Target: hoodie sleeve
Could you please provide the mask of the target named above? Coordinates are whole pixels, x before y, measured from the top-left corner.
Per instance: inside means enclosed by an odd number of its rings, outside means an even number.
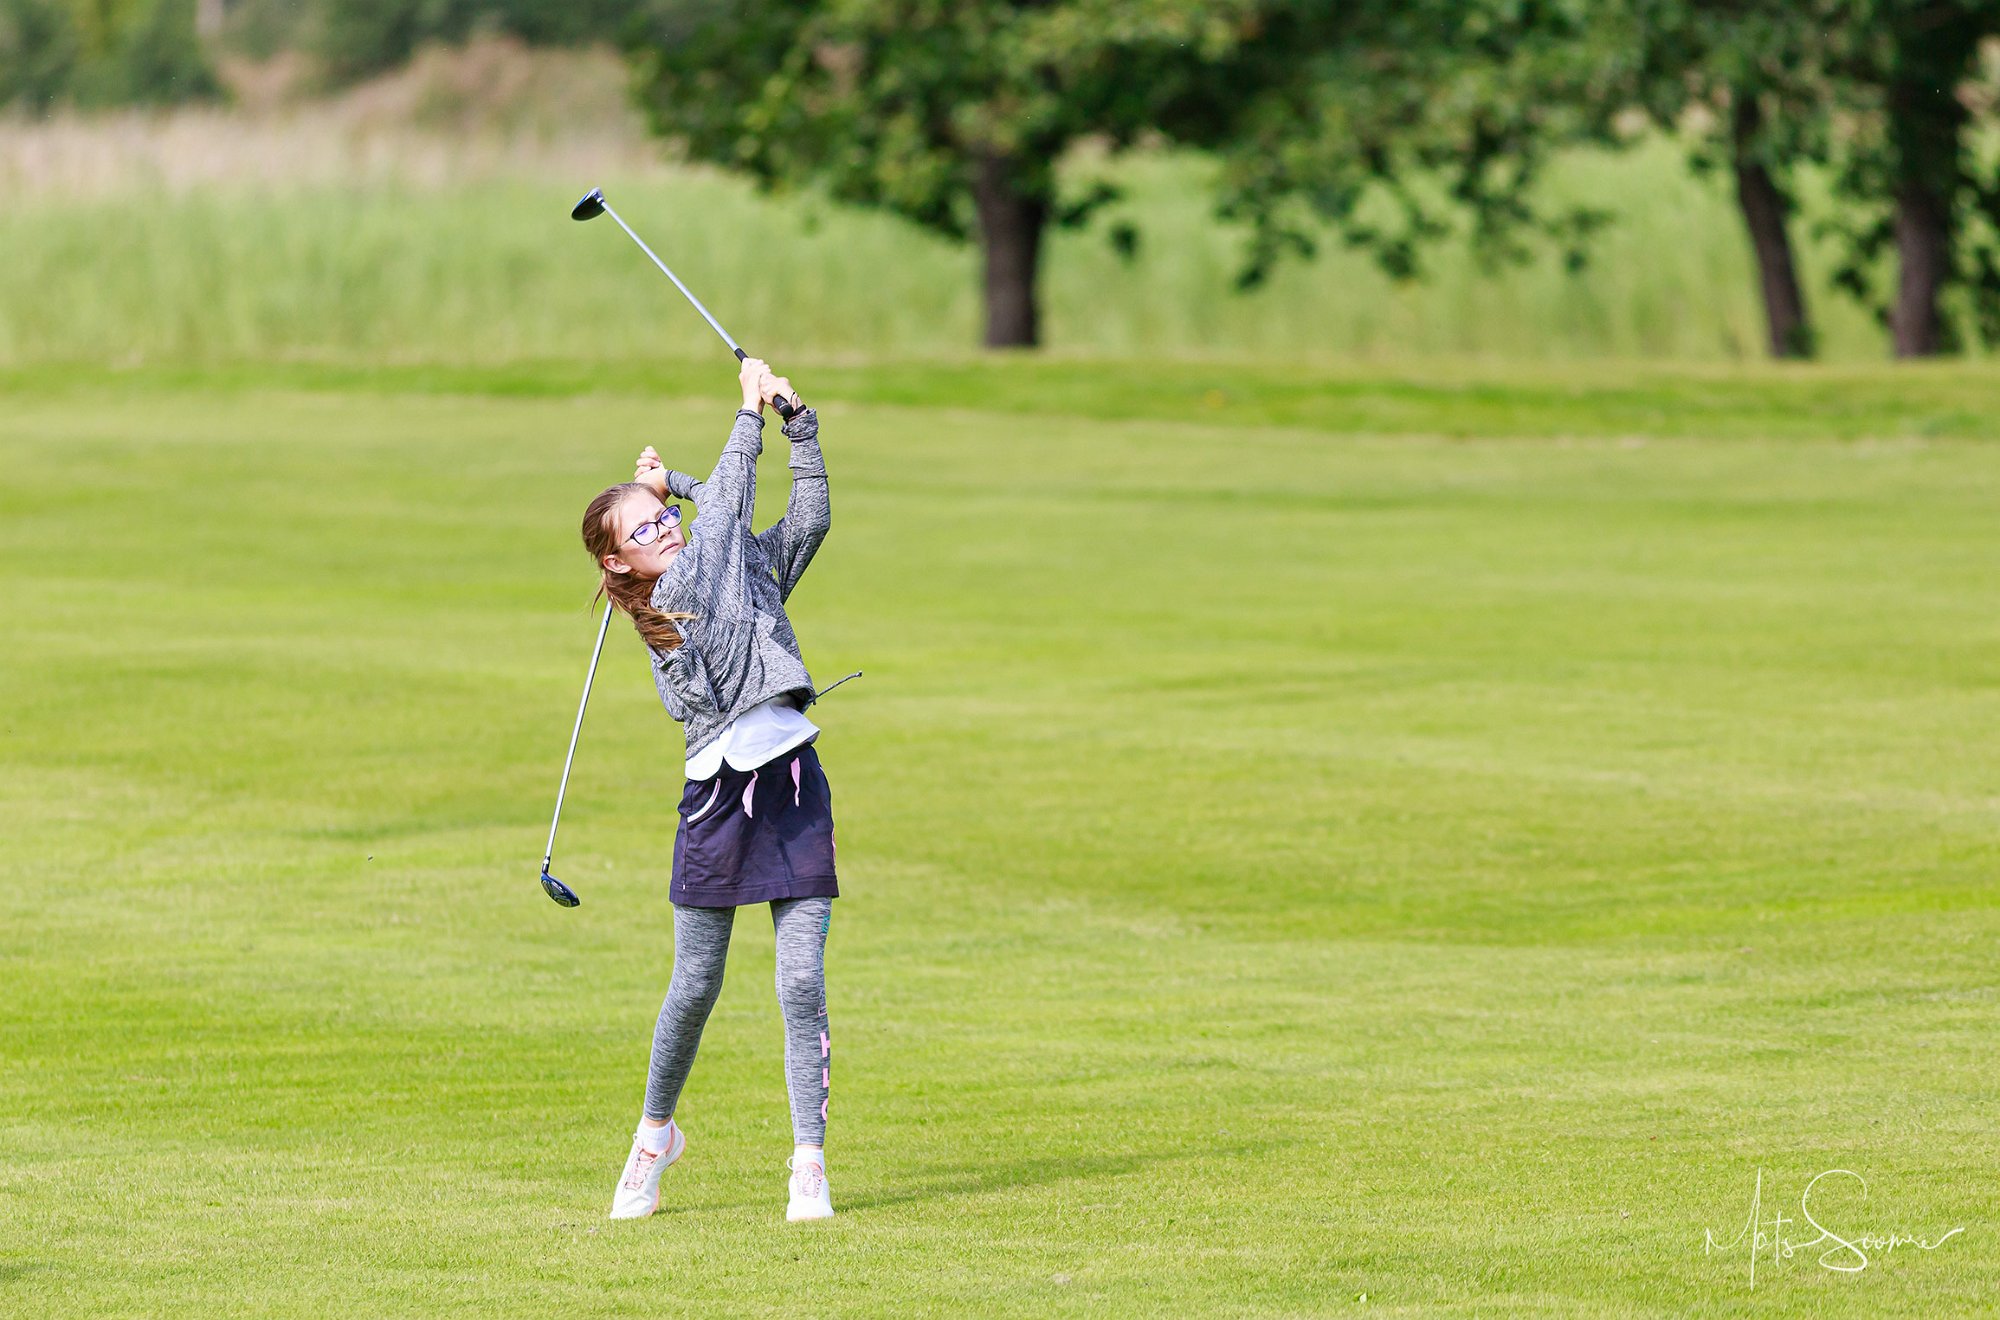
[[[677,469],[666,469],[664,474],[669,497],[694,500],[701,512],[708,512],[711,506],[730,517],[747,522],[754,506],[756,463],[762,448],[763,417],[746,409],[738,410],[731,432],[715,467],[705,482]]]
[[[777,577],[781,600],[788,598],[830,528],[830,507],[826,469],[817,437],[817,414],[810,408],[804,408],[782,427],[791,444],[789,463],[792,479],[786,514],[775,524],[755,537]]]
[[[689,540],[711,539],[730,527],[747,529],[754,507],[757,460],[762,448],[762,415],[741,409],[715,467],[705,482],[694,481],[688,474],[669,471],[667,480],[671,494],[695,500],[699,514]]]

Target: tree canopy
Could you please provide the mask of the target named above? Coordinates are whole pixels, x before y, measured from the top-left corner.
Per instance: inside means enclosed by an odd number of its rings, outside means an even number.
[[[162,104],[217,96],[220,90],[195,31],[195,0],[0,0],[0,109],[16,101],[38,109],[65,100],[89,107],[134,104]]]
[[[1117,194],[1105,185],[1064,197],[1055,167],[1071,144],[1088,137],[1118,150],[1153,134],[1215,152],[1225,164],[1221,211],[1248,224],[1252,237],[1243,282],[1257,283],[1284,252],[1310,253],[1315,232],[1329,222],[1398,277],[1417,273],[1421,246],[1452,232],[1444,216],[1465,211],[1475,243],[1495,260],[1519,255],[1527,231],[1554,235],[1579,262],[1584,238],[1604,217],[1588,207],[1543,216],[1531,205],[1532,187],[1553,148],[1588,135],[1591,124],[1568,85],[1592,77],[1589,62],[1547,10],[1503,0],[1379,0],[1336,7],[1299,0],[1089,0],[1028,4],[997,0],[852,0],[829,6],[794,0],[669,5],[628,38],[655,126],[698,158],[744,170],[768,187],[817,185],[839,200],[884,208],[951,238],[977,238],[984,250],[988,345],[1036,343],[1035,280],[1046,227],[1080,223]]]
[[[843,201],[886,209],[949,238],[979,240],[985,256],[986,342],[994,346],[1034,344],[1040,336],[1035,283],[1046,228],[1080,224],[1117,194],[1105,186],[1064,197],[1055,167],[1069,146],[1086,136],[1122,148],[1154,129],[1203,64],[1235,44],[1254,4],[1081,3],[1021,4],[997,0],[850,0],[829,6],[798,0],[669,5],[627,39],[639,65],[639,91],[658,131],[684,143],[691,156],[744,170],[767,187],[814,185]]]

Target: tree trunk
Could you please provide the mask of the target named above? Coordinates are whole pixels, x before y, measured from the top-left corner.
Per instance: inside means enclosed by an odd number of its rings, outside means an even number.
[[[1895,192],[1894,233],[1899,262],[1898,288],[1890,317],[1895,356],[1914,357],[1936,355],[1946,349],[1939,312],[1939,295],[1950,271],[1951,229],[1945,209],[1921,180],[1905,179]]]
[[[1791,204],[1755,151],[1763,119],[1755,97],[1740,89],[1733,99],[1732,116],[1733,161],[1739,206],[1753,246],[1767,323],[1769,352],[1773,358],[1806,358],[1813,354],[1813,338],[1797,278],[1787,226]]]
[[[1956,94],[1958,84],[1970,69],[1983,31],[1983,15],[1973,9],[1957,10],[1943,6],[1943,11],[1909,15],[1897,26],[1886,91],[1892,166],[1893,232],[1899,260],[1898,286],[1889,319],[1897,357],[1927,356],[1953,350],[1955,337],[1940,315],[1940,294],[1955,276],[1955,229],[1953,209],[1967,183],[1964,138],[1970,114]]]
[[[1039,343],[1039,312],[1037,298],[1037,276],[1041,242],[1049,211],[1047,199],[1022,191],[1009,158],[986,152],[977,160],[974,189],[984,256],[985,346],[994,348],[1034,346]]]

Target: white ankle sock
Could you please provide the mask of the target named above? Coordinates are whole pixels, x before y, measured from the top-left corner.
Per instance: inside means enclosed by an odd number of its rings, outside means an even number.
[[[666,1125],[656,1128],[641,1125],[638,1132],[642,1144],[647,1151],[656,1154],[664,1153],[671,1143],[671,1135],[673,1128],[671,1117]]]
[[[806,1162],[818,1163],[824,1171],[825,1166],[823,1150],[800,1145],[795,1147],[793,1165],[795,1169]]]

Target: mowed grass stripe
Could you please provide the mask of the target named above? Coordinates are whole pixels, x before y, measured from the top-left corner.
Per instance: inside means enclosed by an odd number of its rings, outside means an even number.
[[[1266,426],[1319,432],[1485,439],[1512,437],[1638,442],[1649,438],[1927,441],[2000,438],[2000,415],[1992,406],[2000,368],[1980,359],[1810,365],[1751,362],[1723,365],[1627,360],[1585,364],[1417,354],[1362,364],[1297,344],[1281,356],[1116,356],[1054,352],[976,355],[934,344],[934,356],[906,357],[904,370],[888,371],[840,350],[806,348],[773,356],[812,388],[812,401],[922,409],[947,430],[961,418],[993,414],[1219,426],[1241,436]],[[144,400],[163,390],[196,390],[220,398],[292,390],[322,396],[322,406],[338,410],[348,394],[387,395],[404,402],[429,395],[568,400],[602,396],[708,398],[728,376],[728,358],[684,350],[670,356],[517,357],[433,353],[415,360],[333,355],[274,361],[266,353],[204,361],[134,359],[107,367],[105,358],[0,368],[0,393],[22,400],[90,395],[98,402]]]

